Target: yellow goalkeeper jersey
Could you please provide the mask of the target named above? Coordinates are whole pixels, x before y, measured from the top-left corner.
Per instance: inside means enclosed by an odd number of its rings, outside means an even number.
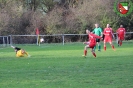
[[[24,57],[26,53],[27,57],[29,55],[27,53],[22,51],[23,50],[18,50],[16,54],[16,57]]]

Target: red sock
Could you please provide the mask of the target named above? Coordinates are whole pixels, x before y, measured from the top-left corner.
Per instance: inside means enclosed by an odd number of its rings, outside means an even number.
[[[112,45],[112,48],[115,52],[115,48],[114,45]]]
[[[87,50],[84,50],[84,54],[86,57],[87,53]]]
[[[95,58],[96,56],[96,55],[93,51],[92,53]]]
[[[112,45],[112,49],[114,49],[114,45]]]
[[[104,46],[104,50],[106,51],[106,46]]]
[[[114,45],[112,45],[112,49],[114,49]]]
[[[122,44],[122,40],[120,43],[120,47]]]

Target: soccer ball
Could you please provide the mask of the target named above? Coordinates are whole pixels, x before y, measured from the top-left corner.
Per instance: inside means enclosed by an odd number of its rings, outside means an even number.
[[[44,39],[42,38],[41,37],[40,42],[44,42]]]

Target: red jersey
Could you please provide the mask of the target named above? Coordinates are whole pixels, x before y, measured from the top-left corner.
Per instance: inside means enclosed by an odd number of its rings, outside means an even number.
[[[124,36],[125,32],[125,28],[118,28],[117,31],[116,31],[119,36]]]
[[[112,37],[112,32],[113,34],[112,28],[105,28],[103,33],[105,36]]]
[[[96,44],[96,38],[100,39],[101,37],[96,35],[92,33],[90,33],[88,34],[89,40],[89,42],[92,44]]]

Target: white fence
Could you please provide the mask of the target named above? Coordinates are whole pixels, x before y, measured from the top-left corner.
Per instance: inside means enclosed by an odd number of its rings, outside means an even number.
[[[2,46],[6,46],[6,45],[10,44],[9,41],[9,36],[0,36],[0,44],[2,44]]]
[[[65,42],[82,42],[87,40],[87,34],[54,34],[52,35],[39,35],[42,39],[43,37],[45,41],[44,42],[44,43],[48,43],[50,41],[52,43],[62,43],[64,46]],[[0,36],[0,43],[2,46],[6,46],[14,44],[37,44],[38,46],[38,42],[36,42],[40,39],[36,36],[38,35],[10,35],[8,36]],[[126,32],[126,39],[128,40],[132,40],[133,38],[133,32]]]
[[[86,34],[54,34],[52,35],[39,35],[40,38],[44,38],[45,41],[43,41],[47,43],[49,42],[45,40],[51,39],[49,38],[51,37],[58,37],[58,39],[56,39],[61,41],[57,42],[58,43],[62,43],[64,46],[65,42],[65,37],[72,36],[86,36]],[[10,44],[17,44],[15,43],[14,43],[14,39],[12,38],[17,37],[15,38],[20,37],[24,37],[22,38],[26,37],[33,37],[31,38],[33,41],[31,44],[37,44],[38,46],[38,40],[39,40],[37,35],[9,35],[10,39],[9,37],[10,41],[9,39]],[[70,42],[72,42],[71,40]],[[54,43],[56,43],[55,41]],[[22,39],[22,40],[23,40],[24,39]],[[33,40],[33,39],[34,39],[35,40]],[[24,43],[24,42],[23,41],[23,43]]]

